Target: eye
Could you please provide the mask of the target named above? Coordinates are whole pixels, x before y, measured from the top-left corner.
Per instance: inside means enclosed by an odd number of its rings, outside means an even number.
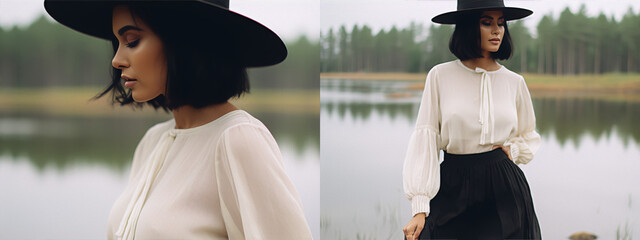
[[[486,26],[490,26],[491,24],[491,22],[484,21],[482,22],[481,23]]]
[[[133,48],[137,46],[140,40],[138,40],[140,39],[136,40],[132,42],[126,44],[127,47],[129,48]]]

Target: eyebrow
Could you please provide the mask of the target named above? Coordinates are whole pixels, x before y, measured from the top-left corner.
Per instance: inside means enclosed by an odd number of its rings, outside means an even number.
[[[131,30],[144,31],[140,28],[135,26],[129,25],[127,25],[123,27],[118,30],[118,35],[123,35],[126,31]]]
[[[495,19],[493,17],[486,15],[484,15],[479,18],[484,18]],[[504,19],[504,16],[500,16],[502,17],[499,17],[499,19]]]

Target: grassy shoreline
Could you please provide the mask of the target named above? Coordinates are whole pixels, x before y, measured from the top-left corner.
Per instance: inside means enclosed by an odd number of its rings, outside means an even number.
[[[615,101],[625,101],[640,102],[640,74],[625,74],[613,73],[598,75],[587,74],[583,75],[563,76],[524,73],[523,76],[531,93],[533,98],[591,98]],[[413,81],[414,83],[409,85],[408,90],[418,90],[424,88],[424,81],[426,77],[426,73],[386,73],[348,72],[346,73],[321,73],[321,79],[350,79],[366,81]]]
[[[55,88],[31,89],[0,89],[0,112],[15,112],[94,117],[116,116],[121,117],[165,117],[170,115],[162,110],[156,110],[147,106],[141,109],[135,109],[127,106],[111,105],[109,95],[96,100],[91,99],[102,89],[98,88],[76,87],[57,87]],[[238,99],[233,99],[229,101],[237,106],[250,112],[279,112],[297,114],[309,114],[318,115],[320,107],[318,91],[310,90],[272,90],[258,89]]]

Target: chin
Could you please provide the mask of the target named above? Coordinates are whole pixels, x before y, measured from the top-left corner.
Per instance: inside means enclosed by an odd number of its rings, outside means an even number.
[[[154,99],[157,96],[152,97],[149,95],[137,94],[134,92],[133,94],[132,92],[132,97],[135,102],[138,102],[143,103]]]

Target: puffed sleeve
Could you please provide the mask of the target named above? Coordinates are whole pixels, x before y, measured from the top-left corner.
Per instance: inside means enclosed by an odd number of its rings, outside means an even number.
[[[536,121],[530,93],[523,78],[521,77],[516,100],[517,116],[517,128],[516,135],[507,139],[503,146],[510,146],[510,153],[513,160],[517,164],[525,164],[531,161],[534,155],[541,146],[541,137],[536,131]]]
[[[412,215],[423,212],[428,216],[430,211],[429,204],[431,199],[435,196],[439,189],[440,185],[439,149],[440,129],[440,115],[439,100],[437,88],[437,69],[434,67],[428,74],[426,80],[425,87],[420,105],[416,126],[411,136],[403,168],[403,185],[405,193],[408,198],[412,203]]]
[[[246,239],[273,240],[280,239],[312,239],[311,234],[303,212],[299,197],[293,185],[285,172],[281,154],[275,141],[267,129],[262,126],[251,124],[240,124],[225,130],[217,147],[215,156],[216,178],[218,185],[223,218],[229,239],[233,240]]]

